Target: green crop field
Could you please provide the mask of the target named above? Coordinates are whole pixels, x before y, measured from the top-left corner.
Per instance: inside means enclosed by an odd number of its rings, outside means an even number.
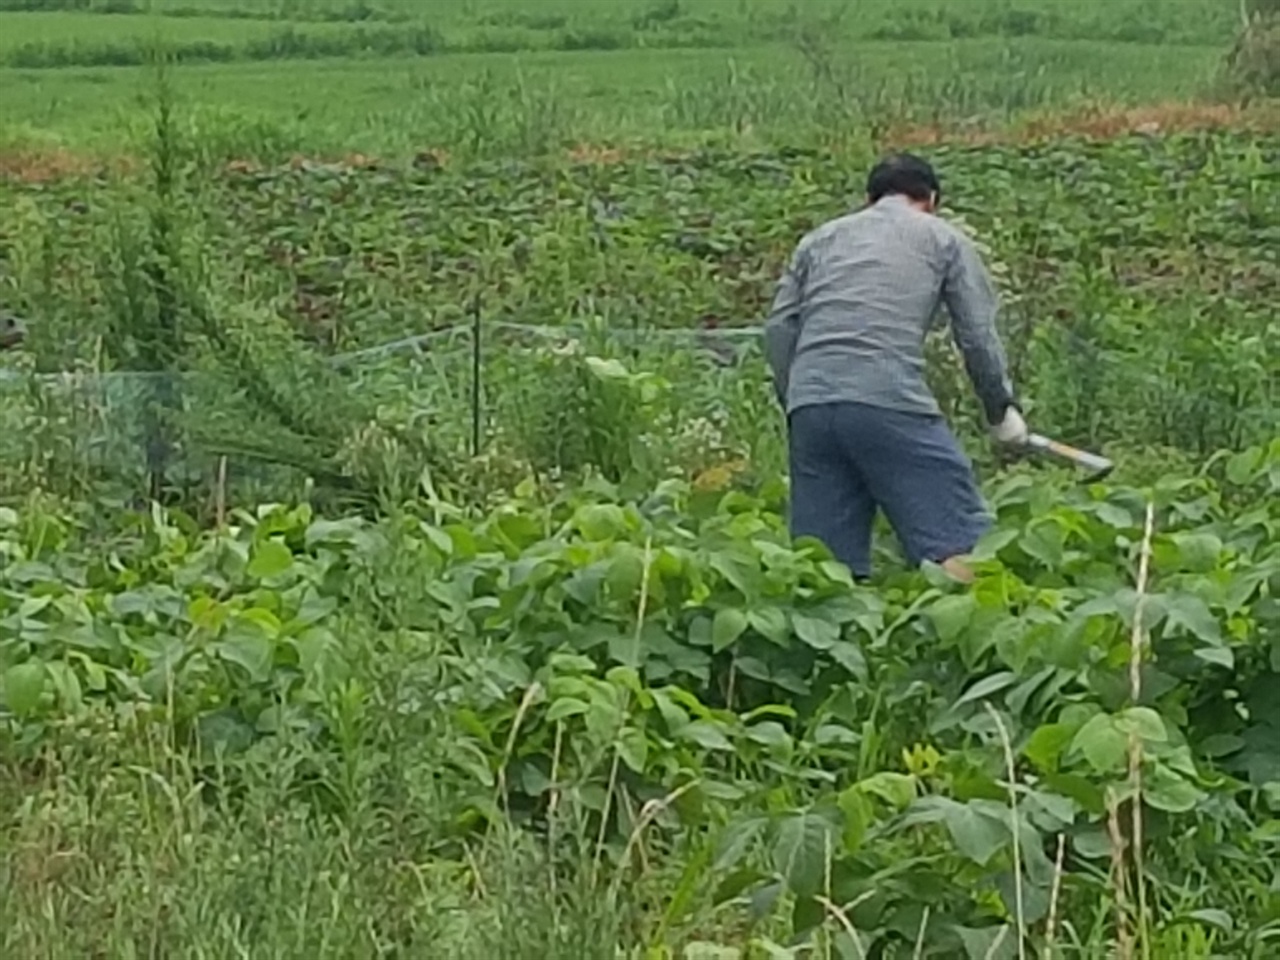
[[[147,64],[157,46],[184,67],[174,86],[208,125],[239,117],[302,149],[401,152],[455,138],[458,112],[487,120],[476,99],[546,119],[550,136],[571,140],[690,139],[725,127],[793,138],[797,112],[811,124],[850,107],[900,119],[993,118],[1082,103],[1182,100],[1213,92],[1239,15],[1227,3],[1203,0],[1054,3],[1049,0],[939,0],[784,3],[779,0],[622,0],[607,2],[333,2],[4,0],[0,5],[0,144],[117,148],[147,122],[136,101],[152,82]]]
[[[449,960],[1271,960],[1280,944],[1280,141],[1274,53],[1280,15],[1267,1],[809,0],[0,0],[0,957]],[[1103,481],[1046,460],[996,453],[945,328],[929,337],[930,385],[973,460],[996,522],[973,556],[974,583],[906,565],[888,526],[878,528],[875,576],[860,584],[818,543],[788,537],[786,434],[760,348],[778,273],[806,230],[857,205],[875,157],[917,143],[943,176],[943,215],[976,238],[1001,296],[1000,330],[1032,428],[1115,461]]]
[[[1196,47],[1147,47],[1045,40],[1029,53],[1000,40],[974,40],[943,51],[922,42],[851,44],[838,91],[816,85],[802,56],[787,48],[753,47],[734,52],[686,50],[560,53],[470,54],[378,61],[358,59],[188,66],[173,81],[194,122],[227,137],[246,133],[227,147],[253,157],[263,150],[405,153],[437,146],[491,154],[522,146],[530,137],[545,143],[696,142],[727,134],[763,145],[823,131],[833,135],[856,134],[867,119],[930,123],[948,117],[1003,120],[1031,111],[1103,101],[1136,103],[1192,97],[1213,79],[1221,51]],[[40,143],[115,149],[147,127],[148,68],[119,68],[13,71],[13,81],[0,89],[9,141],[16,146]]]
[[[276,28],[270,22],[212,17],[175,18],[149,15],[129,16],[103,16],[87,14],[51,12],[1,14],[4,29],[0,34],[0,59],[12,54],[13,49],[29,45],[64,45],[71,49],[130,42],[145,44],[157,39],[173,44],[196,40],[231,43],[268,35]],[[307,24],[297,27],[306,32],[332,32],[344,29],[339,25]]]

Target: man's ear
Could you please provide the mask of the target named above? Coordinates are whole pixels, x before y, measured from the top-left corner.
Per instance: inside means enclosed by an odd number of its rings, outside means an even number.
[[[938,205],[938,195],[937,191],[931,191],[928,203],[928,211],[931,213],[936,212]]]

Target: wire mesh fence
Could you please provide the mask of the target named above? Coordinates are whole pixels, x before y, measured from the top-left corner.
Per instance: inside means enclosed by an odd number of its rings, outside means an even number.
[[[376,421],[428,438],[435,455],[447,463],[487,457],[508,459],[510,465],[554,474],[603,460],[617,467],[626,459],[661,459],[658,447],[691,446],[699,428],[702,447],[682,462],[709,462],[762,447],[769,435],[750,426],[769,395],[757,345],[759,328],[718,331],[664,331],[648,334],[585,323],[553,327],[490,319],[481,326],[468,323],[330,357],[329,364],[344,389],[359,397]],[[75,494],[104,485],[139,496],[163,486],[193,496],[219,486],[234,499],[297,495],[307,482],[306,438],[295,437],[246,397],[234,370],[212,364],[179,373],[110,371],[41,373],[14,367],[0,370],[0,494],[12,497],[35,486]],[[350,424],[353,436],[371,424]]]
[[[630,472],[653,479],[674,467],[687,474],[732,461],[748,461],[762,472],[784,472],[783,419],[777,410],[761,350],[761,327],[698,329],[622,329],[591,322],[546,326],[478,315],[473,321],[338,355],[327,360],[340,389],[360,398],[371,422],[350,423],[341,458],[351,471],[389,450],[378,428],[389,425],[427,441],[437,465],[486,459],[512,479],[523,471],[551,475],[591,467],[616,476]],[[12,368],[0,371],[0,492],[11,497],[35,486],[78,494],[105,486],[136,496],[166,488],[192,498],[251,500],[287,498],[304,493],[314,471],[307,438],[291,434],[248,397],[234,369],[214,362],[179,374],[92,371],[42,374]],[[1187,394],[1099,351],[1077,351],[1112,396],[1151,397],[1127,422],[1098,423],[1089,406],[1116,407],[1077,382],[1071,400],[1035,410],[1039,427],[1075,442],[1175,448],[1191,421],[1207,425],[1206,443],[1237,446],[1275,434],[1275,395],[1242,405],[1211,396]],[[935,389],[945,413],[972,441],[981,435],[959,363],[945,361]],[[1062,355],[1052,381],[1031,385],[1034,394],[1064,393]],[[943,354],[949,349],[941,338],[932,347]]]

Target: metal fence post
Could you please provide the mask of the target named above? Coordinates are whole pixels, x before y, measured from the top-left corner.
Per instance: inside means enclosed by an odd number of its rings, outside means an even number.
[[[480,295],[476,294],[471,304],[472,322],[472,359],[471,382],[471,451],[473,459],[479,457],[481,448],[481,389],[482,367],[482,324]]]

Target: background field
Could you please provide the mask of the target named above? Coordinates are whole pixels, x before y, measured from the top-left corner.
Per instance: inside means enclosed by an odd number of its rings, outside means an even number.
[[[136,102],[148,87],[148,71],[123,68],[141,62],[158,31],[170,55],[188,64],[174,84],[204,125],[226,126],[237,116],[270,130],[281,147],[396,153],[488,139],[496,150],[512,148],[506,127],[537,127],[542,141],[688,140],[726,131],[774,140],[800,135],[797,124],[847,125],[852,108],[899,120],[998,120],[1051,106],[1181,100],[1214,91],[1238,12],[1215,0],[1094,3],[1019,2],[783,3],[778,0],[622,3],[253,4],[152,3],[131,13],[86,12],[82,3],[54,12],[2,12],[0,88],[1,135],[13,144],[117,146],[147,120]],[[114,2],[91,10],[135,9]]]
[[[398,0],[283,0],[145,0],[3,0],[0,9],[12,11],[61,11],[78,16],[217,17],[248,21],[367,23],[424,21],[437,25],[451,37],[505,28],[520,38],[555,38],[567,30],[591,28],[636,42],[652,33],[679,32],[685,44],[703,28],[714,27],[724,45],[750,39],[777,40],[777,27],[808,17],[820,20],[841,37],[877,39],[954,39],[998,33],[1017,36],[1038,35],[1077,39],[1110,39],[1154,43],[1228,43],[1239,22],[1239,6],[1210,0],[1119,0],[1079,0],[1068,7],[1053,0],[841,0],[814,0],[801,6],[788,0],[551,0],[442,0],[428,5]]]
[[[214,136],[252,129],[269,142],[233,145],[243,151],[365,152],[398,155],[439,147],[489,153],[554,144],[653,142],[690,143],[728,137],[747,144],[781,142],[825,128],[832,136],[857,130],[852,118],[867,115],[890,122],[1000,121],[1052,106],[1081,107],[1099,102],[1136,103],[1190,98],[1211,85],[1222,57],[1219,49],[1044,41],[1030,48],[1000,40],[976,40],[953,46],[917,43],[854,44],[838,51],[840,93],[815,87],[812,69],[798,52],[781,47],[752,47],[728,53],[692,50],[450,55],[423,59],[336,60],[185,67],[174,84],[199,124]],[[0,94],[11,142],[16,146],[44,143],[102,148],[121,145],[148,123],[140,102],[151,81],[147,68],[73,69],[58,71],[12,71]]]
[[[933,0],[926,2],[715,0],[0,0],[0,333],[20,346],[0,353],[0,955],[7,957],[563,960],[1271,960],[1280,948],[1280,140],[1274,53],[1280,14],[1269,0]],[[976,238],[997,285],[1012,376],[1035,427],[1115,458],[1107,481],[993,449],[945,328],[929,336],[930,382],[983,482],[995,525],[975,552],[973,585],[907,566],[882,521],[872,581],[857,585],[820,545],[787,537],[785,431],[758,347],[777,276],[803,232],[858,203],[868,165],[903,144],[925,150],[943,174],[944,214]]]
[[[4,29],[0,37],[0,58],[11,55],[14,49],[30,44],[81,49],[118,44],[146,44],[156,39],[177,45],[198,40],[228,43],[236,43],[269,35],[275,29],[270,21],[242,20],[213,16],[196,16],[179,18],[142,14],[131,16],[106,16],[60,12],[35,12],[5,13]],[[305,33],[334,33],[346,29],[342,24],[309,24],[298,28]]]

